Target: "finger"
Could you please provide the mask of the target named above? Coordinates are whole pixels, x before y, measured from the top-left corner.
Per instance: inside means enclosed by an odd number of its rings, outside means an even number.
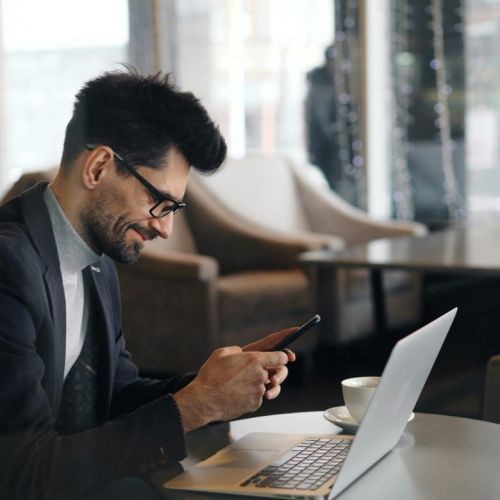
[[[288,355],[281,351],[273,351],[271,352],[262,352],[258,353],[261,366],[265,368],[270,367],[278,367],[284,365],[288,362]]]
[[[270,367],[266,368],[267,371],[270,379],[283,367],[281,366],[277,366],[279,367]]]
[[[278,385],[283,383],[287,377],[288,375],[288,368],[285,366],[283,366],[278,369],[275,372],[270,378],[270,381],[272,385]]]
[[[264,397],[269,400],[270,400],[274,399],[278,397],[281,391],[281,387],[278,383],[278,385],[274,385],[266,390]]]
[[[295,353],[289,349],[287,348],[285,348],[284,351],[287,355],[288,356],[288,360],[289,362],[293,362],[296,361],[297,357]]]

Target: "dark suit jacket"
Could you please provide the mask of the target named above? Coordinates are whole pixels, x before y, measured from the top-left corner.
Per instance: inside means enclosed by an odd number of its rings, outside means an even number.
[[[106,256],[102,259],[99,272],[92,272],[98,302],[101,306],[105,325],[105,341],[106,373],[101,395],[105,403],[104,425],[79,433],[60,436],[54,429],[62,394],[66,331],[64,294],[56,246],[50,221],[42,196],[46,184],[39,184],[0,208],[0,497],[9,499],[56,498],[77,498],[93,487],[115,477],[138,474],[140,465],[163,453],[169,461],[178,461],[186,456],[182,426],[176,405],[169,393],[173,393],[188,382],[192,377],[183,377],[162,381],[141,378],[125,347],[121,324],[121,310],[118,281],[114,265]]]

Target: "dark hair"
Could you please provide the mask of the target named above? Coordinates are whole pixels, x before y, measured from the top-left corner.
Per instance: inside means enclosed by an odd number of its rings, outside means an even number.
[[[169,75],[158,74],[149,76],[141,76],[132,69],[108,72],[86,83],[76,95],[72,117],[67,126],[61,163],[62,168],[67,168],[85,148],[86,143],[108,145],[132,165],[141,165],[159,168],[170,148],[174,146],[181,152],[191,166],[204,172],[216,171],[224,161],[227,151],[225,140],[201,103],[192,93],[179,91],[170,81]]]

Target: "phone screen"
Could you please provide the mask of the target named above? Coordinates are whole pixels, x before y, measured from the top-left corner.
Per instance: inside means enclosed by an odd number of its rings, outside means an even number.
[[[321,317],[317,314],[316,314],[296,331],[291,333],[271,348],[270,351],[277,351],[282,350],[287,347],[293,342],[302,336],[306,332],[321,321]]]

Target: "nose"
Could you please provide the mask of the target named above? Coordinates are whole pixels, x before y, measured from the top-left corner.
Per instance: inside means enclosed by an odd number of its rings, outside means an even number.
[[[170,213],[164,217],[160,218],[152,218],[150,221],[149,226],[155,230],[161,238],[167,239],[172,232],[173,226],[173,215],[174,214]]]

